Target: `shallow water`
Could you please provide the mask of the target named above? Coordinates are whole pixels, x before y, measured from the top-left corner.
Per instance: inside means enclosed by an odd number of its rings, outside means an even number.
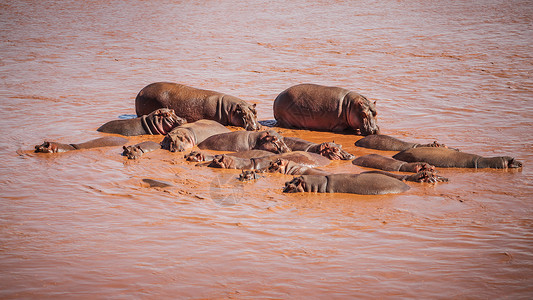
[[[533,213],[532,194],[533,136],[533,83],[532,76],[533,6],[530,1],[329,1],[279,1],[243,3],[236,1],[149,1],[110,2],[104,1],[6,1],[0,4],[1,62],[0,109],[4,140],[0,145],[1,167],[0,184],[0,298],[8,298],[186,298],[530,298],[533,294]],[[276,95],[291,85],[306,82],[345,87],[377,101],[381,132],[414,142],[439,142],[485,156],[511,155],[525,164],[523,170],[482,170],[440,169],[440,174],[449,178],[450,183],[428,184],[409,183],[411,189],[404,194],[379,196],[303,194],[285,195],[280,190],[291,177],[269,174],[252,183],[238,183],[236,171],[201,168],[184,161],[181,155],[163,151],[151,152],[138,161],[127,161],[116,147],[49,155],[31,153],[32,147],[46,139],[71,144],[106,135],[94,130],[111,119],[134,113],[134,98],[140,89],[155,81],[170,81],[227,93],[257,104],[260,120],[273,120],[272,103]],[[281,133],[318,142],[334,140],[356,156],[372,153],[394,154],[357,148],[353,144],[360,136],[282,129]],[[366,170],[345,162],[332,162],[328,170],[357,173]],[[148,188],[142,178],[165,180],[176,186],[169,189]],[[130,137],[130,145],[145,140],[161,141],[162,137]]]

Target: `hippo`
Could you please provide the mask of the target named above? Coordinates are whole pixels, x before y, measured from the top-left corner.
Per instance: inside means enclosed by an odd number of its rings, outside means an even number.
[[[162,108],[170,108],[174,110],[178,116],[184,118],[189,122],[194,122],[203,119],[215,120],[223,125],[230,125],[242,127],[247,130],[259,130],[261,127],[257,120],[256,104],[252,105],[236,97],[209,90],[204,90],[191,87],[180,84],[167,82],[157,82],[148,85],[141,90],[138,94],[135,101],[136,112],[138,116],[148,114],[157,109]]]
[[[329,193],[349,193],[365,195],[378,195],[405,192],[411,188],[402,181],[392,177],[383,174],[367,173],[360,174],[340,174],[318,175],[302,175],[291,180],[285,183],[285,187],[282,191],[288,193],[306,192]]]
[[[376,118],[377,112],[375,107],[375,103],[370,102],[367,98],[357,93],[338,87],[334,87],[311,84],[300,84],[291,87],[280,93],[276,98],[273,105],[274,115],[278,126],[290,128],[298,128],[314,130],[331,131],[354,131],[363,135],[379,134],[379,128],[376,122]]]
[[[278,159],[283,159],[295,162],[302,165],[314,167],[315,166],[323,166],[328,164],[329,160],[317,154],[299,151],[291,152],[260,157],[243,158],[227,155],[216,155],[215,157],[208,166],[216,168],[237,169],[266,170],[272,162]]]
[[[151,141],[145,141],[143,142],[129,146],[123,146],[123,151],[122,155],[127,157],[129,159],[137,159],[139,158],[145,153],[160,149],[161,149],[161,145],[158,143]]]
[[[274,161],[273,160],[267,168],[265,172],[274,173],[279,173],[289,175],[327,175],[331,173],[320,169],[307,166],[300,164],[299,163],[282,158],[279,158]]]
[[[35,153],[52,153],[65,152],[75,150],[96,148],[100,147],[121,146],[127,143],[129,141],[122,137],[107,136],[109,137],[105,137],[99,138],[82,143],[76,144],[65,144],[45,141],[42,145],[35,145]]]
[[[371,154],[363,156],[357,158],[352,161],[352,164],[359,166],[372,168],[379,169],[387,171],[393,171],[410,172],[417,173],[424,170],[430,171],[434,171],[435,167],[427,163],[421,162],[411,162],[409,163],[392,158],[383,156],[376,154]]]
[[[426,182],[432,183],[441,182],[448,182],[447,178],[437,175],[433,172],[429,171],[422,171],[415,174],[407,175],[402,175],[381,171],[370,171],[357,174],[338,174],[316,175],[304,175],[294,178],[290,181],[286,182],[283,192],[291,193],[304,192],[333,193],[349,193],[367,195],[376,195],[396,193],[400,193],[411,189],[402,181]]]
[[[332,160],[349,160],[354,158],[354,156],[346,151],[342,150],[342,145],[331,142],[327,142],[319,144],[313,143],[299,138],[293,137],[284,137],[284,141],[287,146],[293,151],[303,151],[315,153],[319,154]]]
[[[283,141],[283,137],[273,130],[269,130],[265,131],[256,131],[252,132],[248,131],[237,131],[213,135],[197,145],[199,149],[205,149],[223,151],[232,151],[236,152],[256,149],[260,150],[264,150],[276,153],[282,153],[289,152],[290,150]]]
[[[161,147],[172,152],[182,152],[199,144],[209,137],[218,134],[230,132],[231,131],[219,123],[212,120],[200,120],[192,123],[187,123],[175,128],[167,134],[161,143]]]
[[[275,155],[273,152],[262,150],[249,150],[243,151],[230,153],[226,153],[225,155],[239,158],[256,158],[268,156]],[[203,152],[195,151],[191,151],[190,153],[185,155],[184,157],[187,161],[196,162],[212,161],[215,157],[215,155],[210,155]]]
[[[172,109],[162,108],[163,109],[158,109],[146,115],[131,119],[119,120],[115,120],[105,123],[96,130],[101,132],[119,134],[127,136],[146,135],[164,135],[166,134],[176,127],[186,123],[186,120],[177,116]]]
[[[403,161],[410,162],[425,162],[437,167],[454,168],[494,168],[498,169],[517,168],[522,167],[522,163],[509,156],[491,157],[484,157],[474,154],[466,153],[452,149],[437,147],[438,148],[428,147],[421,148],[413,148],[402,151],[394,155],[393,158]]]
[[[367,136],[355,142],[355,146],[373,149],[379,150],[390,151],[401,151],[413,148],[422,147],[447,147],[443,144],[441,144],[434,141],[433,143],[425,144],[421,144],[406,142],[390,136],[386,135],[377,134]]]

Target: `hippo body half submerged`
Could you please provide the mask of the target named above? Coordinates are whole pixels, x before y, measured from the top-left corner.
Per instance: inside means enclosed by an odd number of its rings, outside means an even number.
[[[498,169],[517,168],[522,167],[522,163],[509,156],[491,157],[483,157],[479,155],[467,153],[451,149],[439,147],[438,148],[428,147],[423,147],[421,148],[413,148],[400,152],[393,156],[393,158],[403,161],[410,162],[425,162],[435,166],[435,167],[456,168],[494,168]]]

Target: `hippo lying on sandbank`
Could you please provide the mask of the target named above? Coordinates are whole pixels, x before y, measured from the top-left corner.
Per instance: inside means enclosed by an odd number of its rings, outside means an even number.
[[[433,172],[425,171],[410,175],[401,175],[378,171],[372,171],[359,174],[340,174],[318,175],[304,175],[294,178],[290,181],[286,182],[283,192],[289,193],[306,192],[329,193],[349,193],[367,195],[378,195],[404,192],[411,188],[402,181],[432,182],[447,181],[445,177],[436,176]]]
[[[379,150],[390,151],[401,151],[406,150],[411,148],[424,147],[447,147],[443,144],[440,144],[435,141],[433,143],[425,144],[421,144],[406,142],[396,138],[385,135],[378,134],[367,136],[355,142],[355,146],[373,149]]]
[[[259,130],[261,127],[257,120],[257,113],[255,107],[236,97],[213,91],[199,89],[175,83],[163,82],[157,82],[144,87],[138,94],[135,101],[136,112],[138,116],[149,114],[153,111],[160,108],[169,108],[174,110],[177,115],[185,119],[189,122],[194,122],[203,119],[213,120],[225,125],[230,125],[242,127],[248,130]]]
[[[119,134],[127,136],[146,135],[164,135],[166,134],[176,127],[186,123],[186,120],[177,116],[172,109],[161,108],[163,109],[158,109],[146,115],[131,119],[119,120],[115,120],[105,123],[96,130],[101,132]]]
[[[293,151],[303,151],[315,153],[319,154],[331,160],[349,160],[354,158],[354,156],[346,151],[342,150],[342,145],[331,142],[327,142],[319,144],[313,143],[299,138],[291,137],[284,137],[284,141],[287,146]]]
[[[256,149],[260,150],[264,150],[276,153],[283,153],[291,151],[284,142],[283,137],[273,130],[266,131],[253,132],[247,131],[238,131],[213,135],[197,145],[199,149],[205,149],[223,151],[232,151],[236,152]]]
[[[279,94],[275,100],[273,105],[274,115],[278,125],[282,127],[329,131],[339,131],[352,130],[358,132],[362,135],[379,134],[379,128],[376,123],[376,105],[360,94],[338,87],[331,87],[312,84],[299,84],[291,87]]]
[[[127,139],[120,137],[109,136],[105,137],[99,138],[82,143],[76,144],[65,144],[45,141],[43,144],[35,146],[35,153],[52,153],[65,152],[75,150],[95,148],[101,147],[120,146],[125,144],[129,141]]]
[[[437,167],[454,168],[494,168],[498,169],[517,168],[522,167],[522,163],[509,156],[493,157],[484,157],[474,154],[466,153],[451,149],[438,147],[439,148],[426,147],[421,148],[414,148],[402,151],[393,156],[393,158],[403,161],[410,162],[425,162]]]
[[[393,158],[383,156],[376,154],[371,154],[363,156],[357,158],[352,161],[352,164],[359,166],[373,168],[388,171],[415,172],[414,173],[425,170],[430,171],[434,171],[434,166],[424,162],[408,162],[397,160]]]

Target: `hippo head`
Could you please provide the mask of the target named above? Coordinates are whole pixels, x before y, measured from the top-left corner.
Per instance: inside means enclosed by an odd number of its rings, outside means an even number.
[[[249,181],[258,179],[261,177],[257,174],[257,170],[242,170],[242,172],[239,176],[239,180],[244,182],[245,181]]]
[[[260,133],[260,136],[257,144],[256,149],[261,150],[269,151],[275,153],[284,153],[292,151],[285,143],[282,136],[276,132],[272,130],[268,130]]]
[[[163,108],[154,111],[146,117],[152,122],[153,126],[153,130],[162,135],[166,134],[176,127],[186,123],[187,122],[185,119],[178,117],[175,113],[173,109]]]
[[[46,140],[43,144],[35,146],[35,151],[33,152],[40,153],[55,153],[59,152],[59,150],[56,144],[52,142],[47,142]]]
[[[416,174],[409,175],[404,178],[404,180],[409,181],[418,182],[423,183],[421,182],[429,183],[444,182],[448,182],[448,178],[441,176],[438,175],[433,171],[424,170],[424,171],[417,172]]]
[[[270,162],[270,164],[267,168],[267,172],[272,173],[280,173],[285,174],[286,171],[285,170],[289,162],[288,160],[278,158],[277,160]]]
[[[140,147],[136,145],[132,145],[134,146],[123,146],[123,153],[122,155],[127,157],[129,159],[136,159],[142,156],[143,152],[144,153]]]
[[[336,144],[333,142],[326,142],[318,145],[318,154],[319,154],[331,160],[350,160],[356,158],[351,154],[343,150],[342,149],[342,145],[338,144]]]
[[[212,161],[208,166],[210,167],[217,168],[231,169],[235,169],[235,161],[232,157],[225,155],[215,155],[215,156]]]
[[[195,162],[202,162],[206,160],[204,154],[200,152],[196,151],[193,151],[183,157],[188,161]]]
[[[366,135],[379,134],[380,130],[377,124],[376,115],[377,117],[377,111],[375,105],[377,103],[373,102],[373,103],[361,95],[356,102],[356,104],[353,109],[349,112],[348,121],[353,128],[359,128],[360,134],[366,136]]]
[[[240,126],[249,131],[260,130],[261,126],[257,120],[256,104],[250,105],[246,103],[240,103],[236,105],[235,110],[233,114],[231,114],[231,119],[232,117],[231,123],[237,126]]]
[[[303,177],[299,176],[301,177],[296,177],[294,178],[290,181],[285,183],[285,187],[283,190],[283,192],[288,193],[294,193],[305,192],[304,187],[305,181],[304,183]]]
[[[186,150],[184,149],[192,148],[195,144],[192,139],[190,135],[182,131],[173,131],[166,135],[162,142],[160,143],[162,148],[168,150],[172,152],[182,152]]]
[[[504,163],[506,164],[507,168],[521,168],[523,163],[511,157],[505,156],[507,157],[503,157]]]

